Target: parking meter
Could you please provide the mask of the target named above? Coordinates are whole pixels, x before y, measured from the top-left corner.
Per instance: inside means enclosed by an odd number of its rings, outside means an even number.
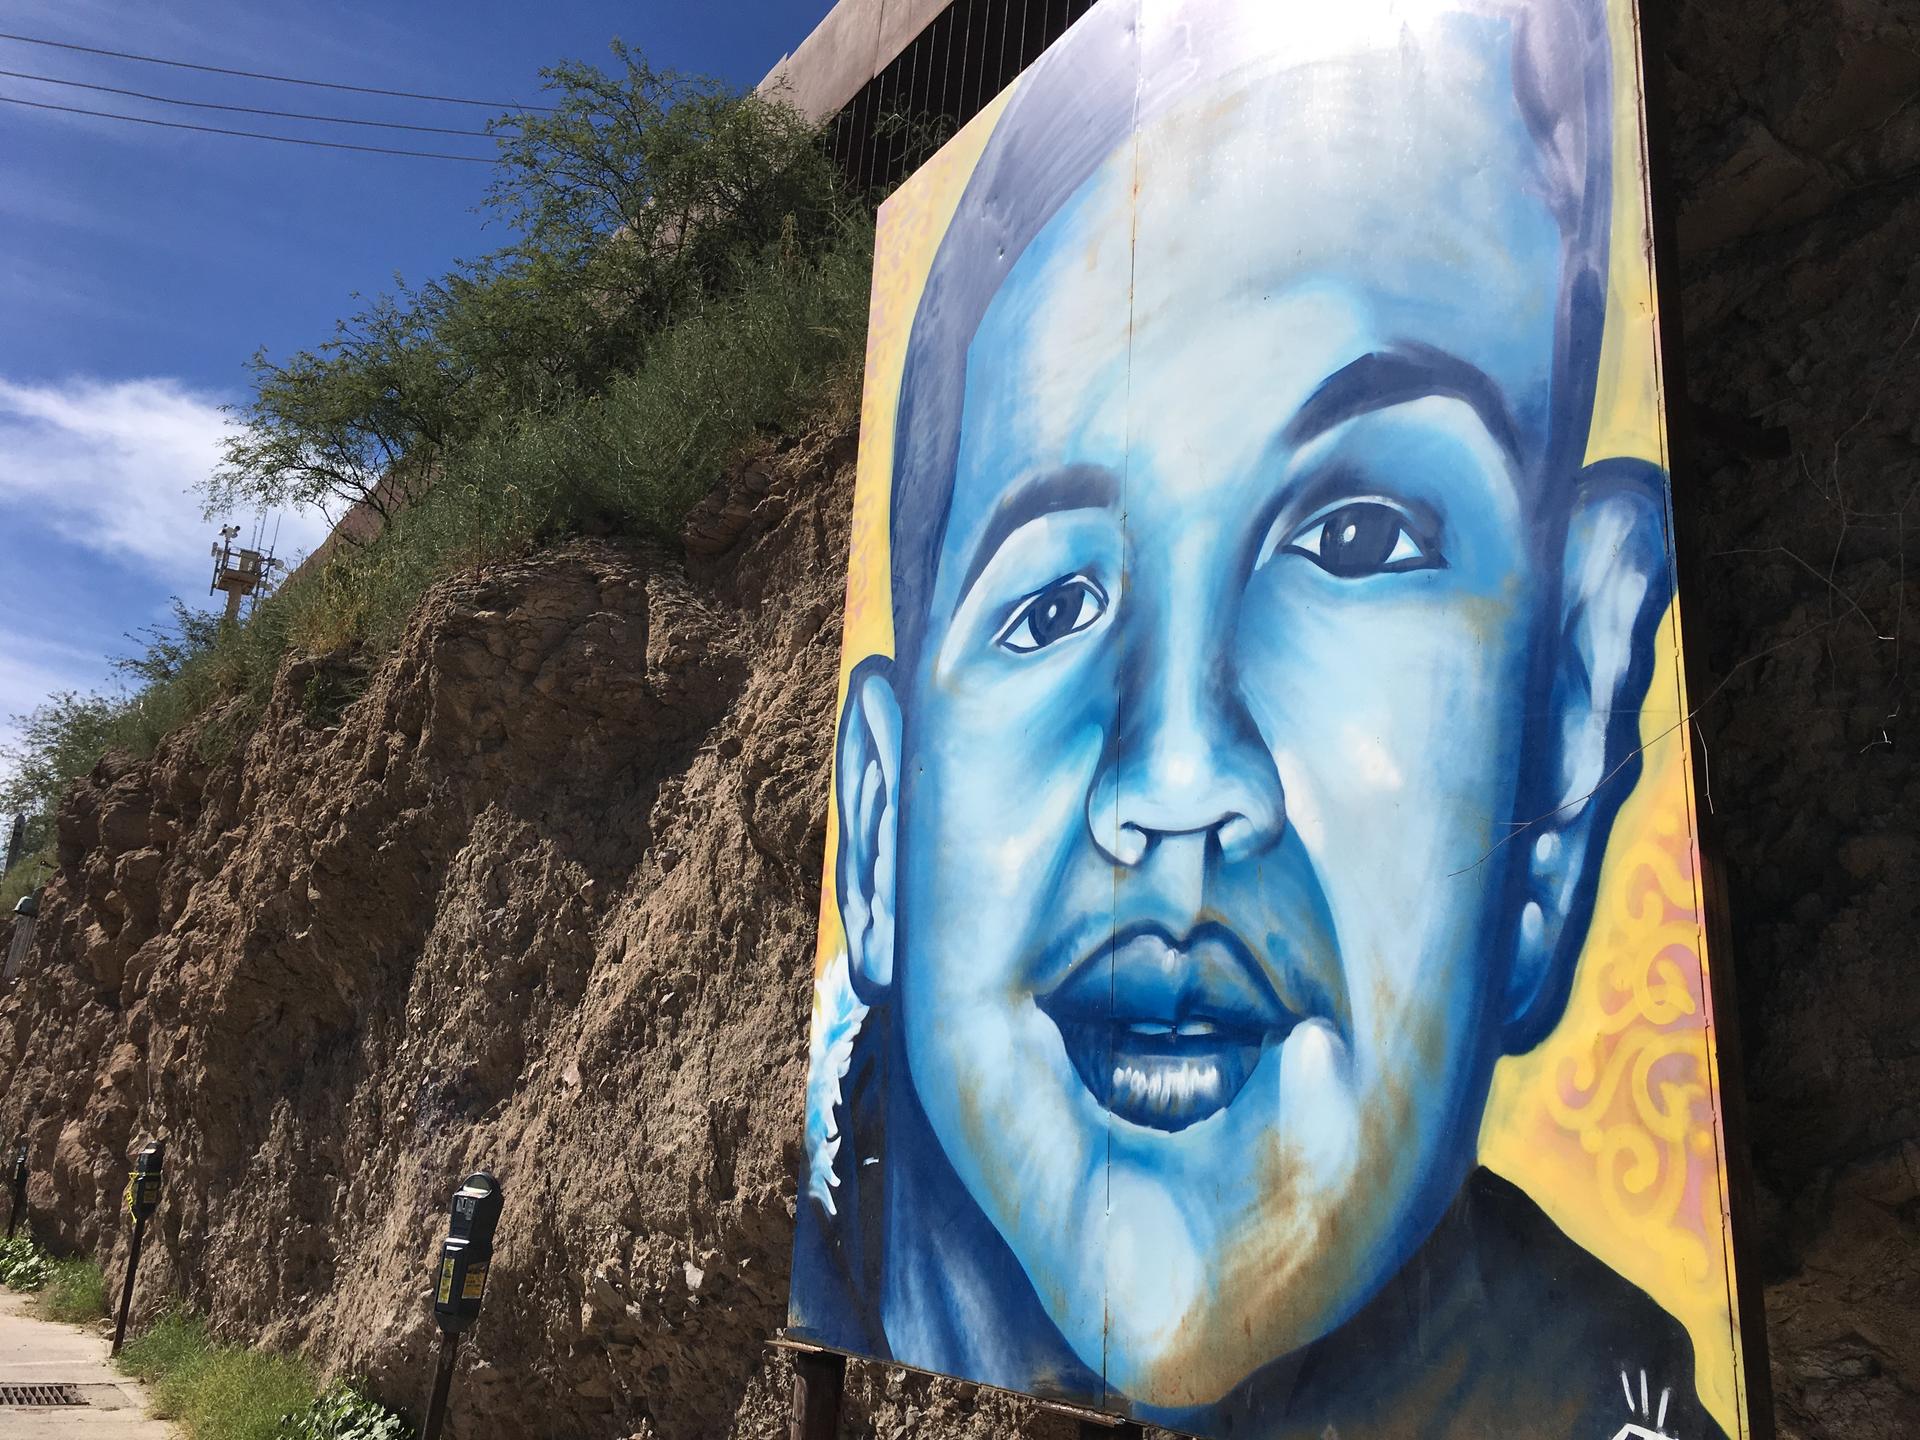
[[[164,1139],[149,1140],[135,1155],[126,1192],[126,1202],[134,1222],[125,1281],[110,1355],[117,1355],[122,1348],[146,1222],[154,1215],[160,1202],[165,1145]]]
[[[442,1243],[434,1304],[435,1318],[444,1332],[455,1333],[470,1328],[479,1313],[493,1250],[494,1234],[504,1205],[500,1185],[490,1173],[477,1172],[468,1176],[452,1199],[449,1233]]]
[[[7,1234],[10,1239],[14,1234],[25,1207],[26,1189],[29,1176],[28,1155],[28,1139],[24,1135],[19,1139],[15,1152],[11,1177],[11,1205]]]
[[[470,1173],[453,1196],[448,1232],[441,1245],[433,1301],[434,1316],[443,1334],[433,1387],[421,1440],[436,1440],[443,1425],[456,1352],[462,1333],[473,1325],[480,1311],[493,1251],[494,1236],[504,1204],[501,1186],[492,1174],[482,1171]]]
[[[126,1194],[128,1208],[138,1224],[150,1219],[158,1208],[161,1192],[165,1142],[161,1140],[153,1140],[146,1143],[135,1155]]]

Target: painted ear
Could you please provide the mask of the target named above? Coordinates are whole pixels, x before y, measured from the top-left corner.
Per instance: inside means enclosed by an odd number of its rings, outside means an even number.
[[[901,712],[891,678],[891,661],[877,655],[862,662],[851,675],[836,744],[836,792],[838,844],[835,880],[839,912],[847,943],[850,975],[856,993],[867,1005],[877,1002],[893,983],[895,885],[900,788]]]
[[[1516,838],[1519,909],[1506,995],[1505,1049],[1514,1054],[1530,1048],[1550,1033],[1563,1011],[1592,914],[1601,865],[1615,816],[1640,774],[1640,724],[1661,624],[1671,598],[1664,473],[1643,462],[1614,460],[1584,470],[1566,533],[1558,632],[1550,642],[1550,698],[1531,790],[1520,818],[1534,822]]]

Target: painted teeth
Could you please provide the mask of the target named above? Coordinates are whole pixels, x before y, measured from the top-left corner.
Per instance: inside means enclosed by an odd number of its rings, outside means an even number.
[[[1176,1025],[1160,1022],[1132,1022],[1126,1025],[1127,1032],[1136,1036],[1151,1038],[1162,1038],[1173,1036],[1184,1038],[1202,1038],[1214,1035],[1219,1029],[1213,1022],[1202,1020],[1189,1020]]]
[[[1130,1064],[1116,1066],[1113,1073],[1113,1093],[1115,1100],[1130,1105],[1159,1109],[1174,1106],[1184,1107],[1197,1099],[1212,1100],[1218,1097],[1221,1085],[1220,1069],[1214,1064],[1185,1061],[1173,1066],[1155,1066],[1149,1071]]]

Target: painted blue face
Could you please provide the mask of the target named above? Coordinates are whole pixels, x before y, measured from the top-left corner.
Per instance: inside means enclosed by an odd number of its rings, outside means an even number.
[[[1560,840],[1501,848],[1522,807],[1523,757],[1545,719],[1542,636],[1562,626],[1561,526],[1577,476],[1539,475],[1562,283],[1562,241],[1506,68],[1510,34],[1494,22],[1461,21],[1380,50],[1237,80],[1160,116],[1099,170],[1027,249],[985,316],[970,349],[957,476],[922,650],[899,676],[898,842],[882,888],[893,919],[891,986],[911,1082],[938,1146],[1074,1354],[1140,1405],[1172,1409],[1211,1402],[1263,1363],[1317,1339],[1357,1307],[1423,1238],[1470,1166],[1490,1069],[1533,971],[1514,957],[1554,924],[1524,880]],[[895,1353],[919,1363],[911,1304],[888,1317]]]

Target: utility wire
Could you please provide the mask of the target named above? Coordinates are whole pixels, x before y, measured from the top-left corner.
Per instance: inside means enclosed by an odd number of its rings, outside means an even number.
[[[492,158],[371,146],[277,135],[267,133],[206,126],[33,101],[0,94],[0,103],[202,133],[260,139],[304,146],[380,154],[487,164],[493,164]]]
[[[59,86],[113,94],[162,104],[270,117],[447,135],[492,138],[492,132],[391,122],[298,112],[290,112],[161,96],[134,90],[31,73],[0,69],[0,76]]]
[[[553,107],[371,87],[213,66],[1,32],[0,39],[84,53],[224,75],[375,95],[478,106],[497,109],[552,113]]]

